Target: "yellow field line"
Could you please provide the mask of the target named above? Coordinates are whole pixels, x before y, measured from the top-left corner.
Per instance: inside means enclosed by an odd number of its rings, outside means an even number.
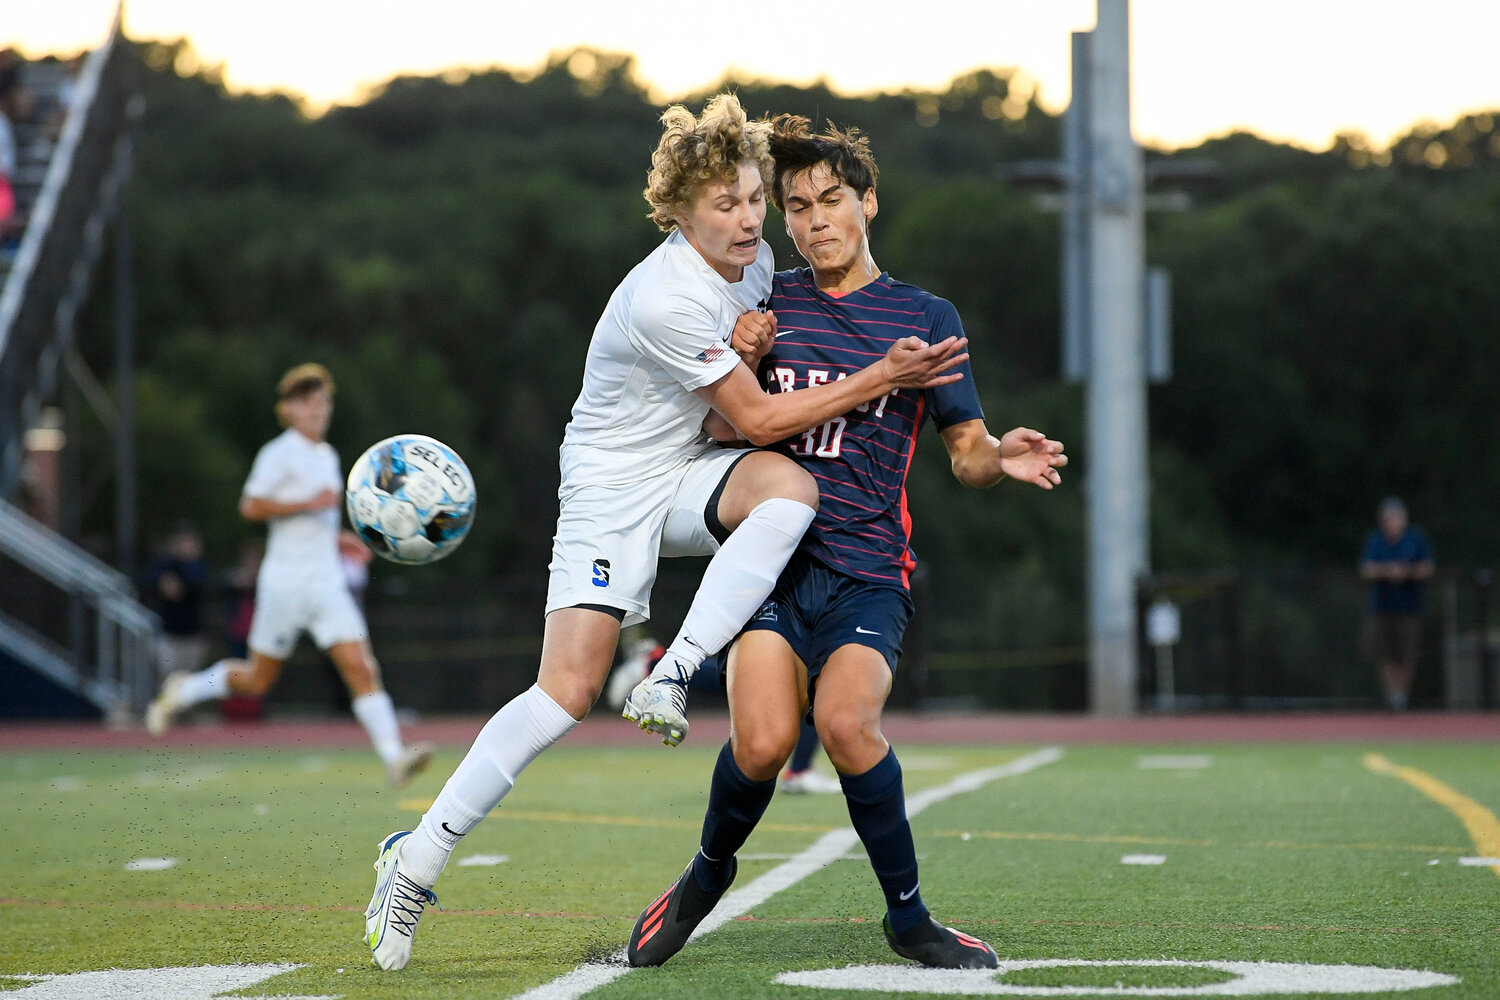
[[[1025,841],[1034,842],[1213,847],[1227,845],[1210,839],[1135,835],[1087,834],[1023,831],[937,830],[924,831],[922,835],[945,838]],[[505,809],[496,812],[498,817],[521,821],[548,822],[648,828],[699,829],[702,821],[623,815],[588,814],[568,811]],[[1460,846],[1365,842],[1357,843],[1302,843],[1283,841],[1263,841],[1232,845],[1237,847],[1278,850],[1326,850],[1407,851],[1431,854],[1464,854],[1468,849]],[[756,828],[762,831],[823,834],[839,828],[833,825],[778,823],[761,823]],[[398,809],[422,813],[432,805],[432,799],[406,799],[398,802]]]
[[[1407,766],[1394,764],[1381,754],[1369,753],[1363,759],[1365,766],[1374,772],[1395,777],[1409,784],[1453,813],[1462,821],[1474,842],[1477,854],[1483,857],[1500,857],[1500,820],[1490,810],[1439,780],[1423,772]],[[1500,875],[1500,864],[1489,866],[1495,874]]]

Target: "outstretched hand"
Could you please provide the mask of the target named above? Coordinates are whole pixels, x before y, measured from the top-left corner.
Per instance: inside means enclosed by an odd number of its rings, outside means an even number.
[[[1049,491],[1062,482],[1059,470],[1067,465],[1068,461],[1061,442],[1046,438],[1041,432],[1019,426],[1007,432],[999,441],[999,448],[1001,469],[1007,478],[1032,483]]]
[[[963,373],[949,371],[969,359],[969,354],[964,351],[968,338],[950,337],[936,344],[928,345],[918,337],[912,336],[897,340],[888,351],[882,362],[886,379],[894,388],[926,389],[955,382],[963,378]]]

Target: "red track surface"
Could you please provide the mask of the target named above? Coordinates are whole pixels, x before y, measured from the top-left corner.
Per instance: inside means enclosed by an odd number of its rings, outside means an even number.
[[[896,746],[939,743],[1002,744],[1308,742],[1500,742],[1500,714],[1415,712],[1402,714],[1214,714],[1103,719],[1080,715],[891,713],[885,717],[884,732]],[[96,723],[0,722],[0,750],[69,748],[137,750],[160,746],[181,750],[197,747],[365,747],[368,741],[362,729],[350,719],[300,719],[259,722],[189,724],[174,729],[158,742],[141,730],[112,730]],[[427,739],[449,748],[467,748],[487,718],[476,716],[422,720],[402,727],[407,740]],[[652,738],[607,713],[592,715],[567,738],[568,743],[595,745],[650,745]],[[728,735],[728,717],[723,714],[704,713],[693,717],[690,739],[695,746],[719,746]]]

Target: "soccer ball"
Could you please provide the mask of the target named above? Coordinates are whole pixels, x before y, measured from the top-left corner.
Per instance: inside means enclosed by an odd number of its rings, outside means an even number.
[[[363,453],[350,470],[346,486],[346,510],[355,531],[376,554],[395,562],[414,565],[434,562],[455,550],[469,531],[475,510],[475,487],[470,471],[455,451],[435,439],[417,434],[400,434],[378,442]]]

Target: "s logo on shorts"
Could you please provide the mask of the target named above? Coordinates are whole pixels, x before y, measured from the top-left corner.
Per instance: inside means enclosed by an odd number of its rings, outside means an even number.
[[[768,621],[773,622],[778,621],[778,603],[773,599],[765,601],[760,608],[752,618],[751,621]]]
[[[593,561],[592,568],[593,577],[592,582],[595,587],[606,588],[609,584],[609,578],[610,560],[600,558]]]

